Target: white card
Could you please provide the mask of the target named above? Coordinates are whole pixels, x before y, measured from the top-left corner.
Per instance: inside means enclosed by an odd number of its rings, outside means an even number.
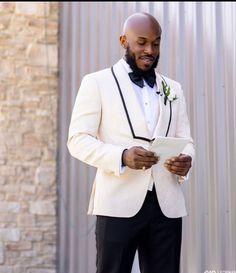
[[[159,163],[164,163],[166,159],[168,159],[174,156],[179,156],[179,155],[183,150],[188,143],[191,143],[191,140],[188,138],[184,138],[166,137],[157,137],[152,143],[149,148],[149,150],[155,152],[158,157],[159,155],[160,159]]]

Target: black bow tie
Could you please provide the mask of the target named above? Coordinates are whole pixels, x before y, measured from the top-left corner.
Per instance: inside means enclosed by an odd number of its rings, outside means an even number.
[[[144,85],[143,78],[151,88],[153,88],[155,83],[156,83],[156,75],[154,69],[152,69],[147,75],[143,75],[143,76],[136,72],[131,72],[130,71],[129,76],[131,80],[131,81],[140,87],[143,88]]]

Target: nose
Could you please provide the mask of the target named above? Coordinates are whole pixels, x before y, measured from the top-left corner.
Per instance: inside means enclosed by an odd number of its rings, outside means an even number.
[[[154,51],[154,46],[153,48],[152,44],[147,44],[145,48],[144,49],[144,53],[149,55],[153,55]]]

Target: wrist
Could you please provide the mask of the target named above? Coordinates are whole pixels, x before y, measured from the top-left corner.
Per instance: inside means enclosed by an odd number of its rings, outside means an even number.
[[[125,161],[125,152],[129,149],[124,149],[126,150],[123,150],[121,158],[121,162],[122,166],[126,166]]]

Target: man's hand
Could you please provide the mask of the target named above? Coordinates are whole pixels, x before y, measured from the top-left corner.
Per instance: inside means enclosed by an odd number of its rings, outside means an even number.
[[[191,156],[182,154],[181,154],[177,157],[171,157],[171,158],[166,160],[164,164],[164,165],[167,169],[169,171],[174,174],[181,176],[186,176],[191,166],[192,159]]]
[[[125,165],[132,169],[145,169],[143,168],[148,169],[150,168],[159,161],[159,157],[157,156],[152,152],[147,150],[142,147],[136,146],[135,146],[123,152],[123,161]]]

